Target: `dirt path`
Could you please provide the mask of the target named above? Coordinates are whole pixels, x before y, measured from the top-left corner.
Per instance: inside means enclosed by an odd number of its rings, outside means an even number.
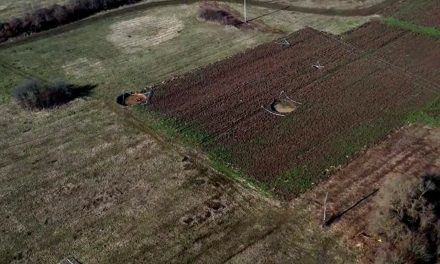
[[[7,48],[16,45],[32,41],[49,36],[56,35],[73,30],[86,25],[94,21],[97,21],[135,11],[146,10],[152,8],[165,6],[196,3],[199,0],[189,0],[181,1],[177,0],[163,1],[148,1],[100,13],[96,15],[49,30],[43,32],[35,33],[29,36],[17,38],[6,42],[0,43],[0,49]],[[341,10],[335,9],[311,8],[271,2],[255,1],[249,1],[249,5],[257,6],[275,10],[282,10],[313,14],[339,16],[366,16],[375,14],[393,4],[398,2],[400,0],[385,0],[382,2],[370,7],[358,9],[345,9]],[[242,3],[242,0],[229,0],[224,2],[238,3]]]

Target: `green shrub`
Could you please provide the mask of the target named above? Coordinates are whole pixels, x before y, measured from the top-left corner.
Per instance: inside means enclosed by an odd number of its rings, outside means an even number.
[[[376,199],[376,209],[370,223],[370,229],[375,235],[379,236],[382,242],[376,256],[376,263],[437,263],[440,246],[440,176],[436,175],[429,175],[422,177],[407,176],[393,177],[386,182],[381,189],[379,194]]]
[[[39,81],[35,80],[25,80],[14,89],[12,94],[15,99],[23,106],[28,108],[37,109],[49,108],[66,103],[74,98],[73,85],[69,84],[64,81],[58,81],[48,84],[44,84]]]

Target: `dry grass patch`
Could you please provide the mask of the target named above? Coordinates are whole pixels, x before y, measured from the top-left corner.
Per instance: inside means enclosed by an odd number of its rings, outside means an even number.
[[[63,69],[68,76],[70,76],[74,77],[78,79],[85,79],[88,77],[93,77],[102,73],[103,69],[102,68],[103,66],[100,60],[94,59],[83,58],[79,58],[75,60],[67,63],[62,66]]]
[[[178,18],[175,15],[171,16],[157,16],[147,15],[116,23],[111,26],[111,33],[106,39],[126,53],[134,53],[159,44],[172,39],[176,37],[184,27],[183,21]]]

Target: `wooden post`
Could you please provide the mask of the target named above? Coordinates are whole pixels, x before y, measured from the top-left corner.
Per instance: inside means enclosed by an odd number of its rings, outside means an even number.
[[[326,212],[327,206],[328,192],[327,192],[324,200],[324,204],[323,215],[323,226],[325,225],[326,221]]]
[[[247,19],[246,4],[246,0],[244,0],[244,22],[247,23]]]

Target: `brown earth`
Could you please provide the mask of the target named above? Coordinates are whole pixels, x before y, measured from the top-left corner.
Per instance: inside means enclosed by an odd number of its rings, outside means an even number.
[[[200,8],[198,12],[198,16],[203,19],[225,25],[233,26],[239,28],[245,28],[249,25],[245,23],[240,19],[240,15],[237,11],[233,10],[226,5],[221,5],[216,2],[203,2],[200,4]]]
[[[188,125],[194,125],[208,132],[212,137],[207,149],[217,146],[225,146],[230,156],[229,162],[251,176],[273,187],[275,191],[290,197],[306,189],[321,178],[325,168],[345,162],[352,151],[385,136],[391,130],[400,126],[406,115],[431,101],[437,93],[430,79],[435,77],[431,72],[434,65],[440,66],[440,60],[436,60],[435,50],[438,42],[411,33],[385,27],[376,22],[359,29],[369,31],[381,30],[387,33],[371,34],[373,39],[370,44],[376,51],[377,56],[372,56],[369,45],[359,48],[343,42],[339,38],[307,28],[288,37],[289,46],[272,43],[264,44],[246,52],[160,85],[153,109]],[[283,90],[290,98],[303,103],[294,113],[282,118],[267,113],[260,106],[268,106]],[[411,51],[412,67],[418,66],[416,74],[408,72],[407,66],[394,66],[395,61],[387,61],[400,57],[407,58],[402,52],[414,47],[417,41],[411,41],[411,36],[420,41],[421,45],[429,49]],[[366,34],[355,31],[348,36],[350,42],[357,43],[357,34],[367,43]],[[300,178],[286,174],[295,167],[304,172]],[[311,66],[319,60],[324,69],[318,70]],[[398,40],[400,45],[390,45]]]
[[[433,26],[440,27],[440,1],[436,0],[404,0],[397,3],[389,11],[384,13],[397,17],[397,18],[405,20],[410,21],[425,26]]]
[[[371,22],[364,25],[344,36],[344,40],[357,48],[369,53],[377,58],[387,61],[390,68],[394,68],[397,71],[404,72],[418,77],[418,81],[434,89],[438,89],[438,85],[433,84],[440,82],[440,66],[439,68],[440,54],[439,50],[440,44],[440,39],[427,37],[419,34],[415,34],[404,30],[393,27],[389,27],[378,22]]]
[[[439,171],[440,167],[440,129],[417,125],[411,125],[392,134],[387,140],[363,153],[329,179],[292,202],[293,205],[306,205],[317,220],[323,219],[323,206],[325,198],[328,191],[327,208],[327,219],[345,210],[375,190],[380,188],[385,179],[402,175],[410,177],[419,177],[433,170]],[[330,226],[331,230],[339,234],[353,247],[359,248],[363,252],[374,253],[374,249],[378,244],[378,238],[368,232],[369,217],[375,206],[374,199],[370,197],[345,214]],[[370,263],[371,259],[366,256],[365,262]]]
[[[125,99],[125,104],[129,106],[145,103],[147,100],[147,96],[144,94],[139,93],[135,93],[130,95]]]

